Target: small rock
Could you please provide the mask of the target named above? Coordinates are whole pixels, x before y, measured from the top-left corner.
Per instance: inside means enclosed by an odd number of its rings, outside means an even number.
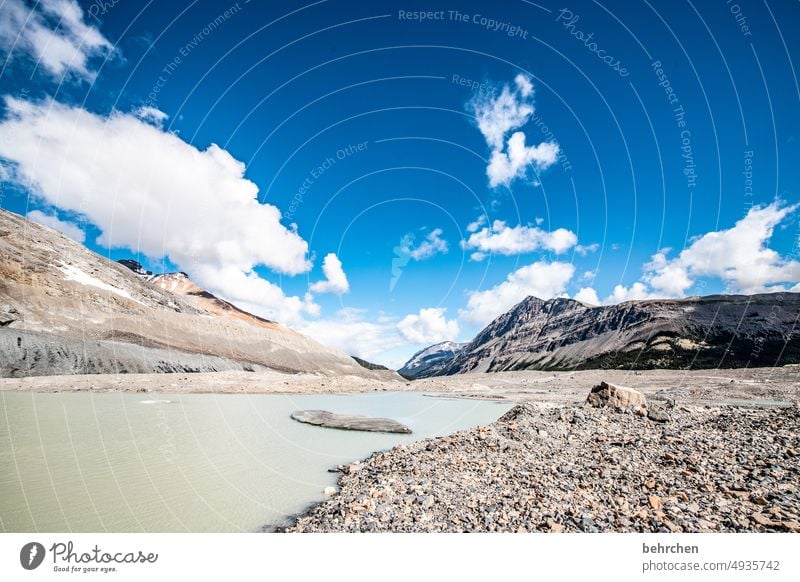
[[[661,405],[651,404],[647,410],[647,417],[651,420],[664,423],[670,421],[670,416],[665,407]]]

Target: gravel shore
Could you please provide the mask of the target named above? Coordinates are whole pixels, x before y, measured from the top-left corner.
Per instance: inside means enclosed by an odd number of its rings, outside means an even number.
[[[800,532],[800,408],[796,405],[780,408],[682,405],[661,407],[669,420],[662,423],[629,411],[529,402],[519,404],[493,424],[441,438],[431,439],[376,454],[362,462],[343,467],[339,492],[302,516],[286,532],[529,532],[680,532],[737,531]]]

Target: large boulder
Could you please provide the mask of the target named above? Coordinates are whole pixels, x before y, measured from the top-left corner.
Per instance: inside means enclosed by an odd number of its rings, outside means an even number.
[[[616,385],[605,382],[601,382],[600,384],[593,387],[587,398],[587,403],[594,407],[609,407],[620,410],[627,409],[631,409],[635,411],[641,411],[646,409],[647,405],[645,396],[640,392],[631,388]]]

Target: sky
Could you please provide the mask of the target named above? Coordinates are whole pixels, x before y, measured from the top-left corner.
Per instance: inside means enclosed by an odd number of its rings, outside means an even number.
[[[575,1],[569,4],[515,0],[492,2],[226,2],[0,0],[0,206],[62,231],[109,259],[134,258],[155,272],[183,270],[200,285],[250,311],[285,324],[348,353],[396,368],[424,346],[441,341],[468,341],[489,322],[526,297],[570,297],[591,305],[715,293],[800,292],[800,90],[796,70],[800,41],[792,26],[800,17],[797,2]]]

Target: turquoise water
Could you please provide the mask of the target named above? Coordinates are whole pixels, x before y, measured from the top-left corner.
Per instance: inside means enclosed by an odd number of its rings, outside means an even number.
[[[327,469],[396,445],[492,422],[511,407],[508,403],[438,398],[416,393],[391,393],[344,395],[246,395],[210,394],[58,393],[0,392],[0,531],[84,532],[89,531],[136,532],[202,532],[255,531],[286,523],[287,518],[323,498],[322,489],[335,484],[338,476]],[[323,409],[339,413],[391,417],[407,425],[414,431],[411,435],[371,433],[328,429],[299,423],[288,418],[297,409]]]

